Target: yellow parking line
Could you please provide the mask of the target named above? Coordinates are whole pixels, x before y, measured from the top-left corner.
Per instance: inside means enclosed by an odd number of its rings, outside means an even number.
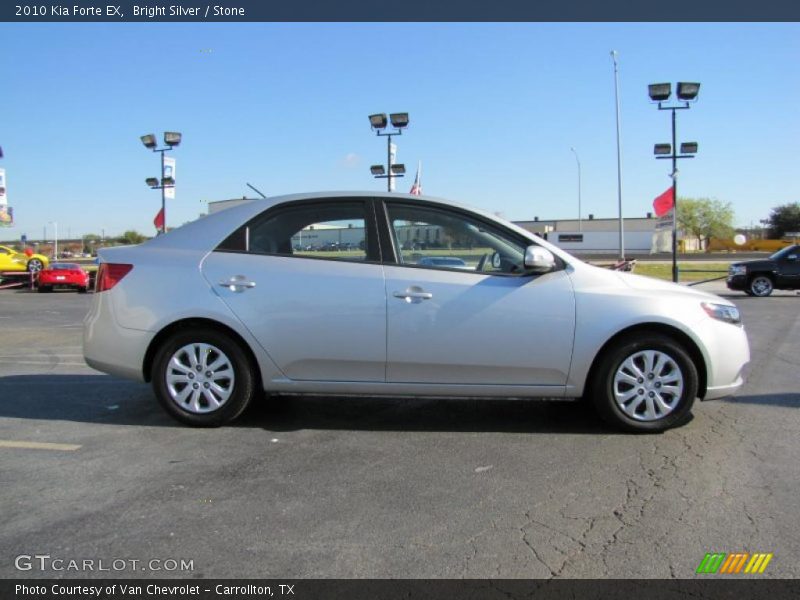
[[[72,444],[51,443],[43,442],[21,441],[11,440],[0,440],[0,448],[10,448],[33,449],[65,451],[74,451],[80,449],[82,445]]]

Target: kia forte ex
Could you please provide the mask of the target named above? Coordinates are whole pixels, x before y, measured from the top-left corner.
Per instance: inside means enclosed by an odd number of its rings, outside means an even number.
[[[151,383],[160,405],[177,420],[193,426],[218,426],[235,419],[262,390],[271,394],[588,399],[607,422],[627,431],[661,431],[686,421],[696,399],[708,400],[733,394],[742,384],[750,347],[736,306],[720,297],[674,284],[588,265],[524,230],[489,213],[432,197],[366,192],[341,192],[296,195],[249,201],[185,225],[138,246],[102,249],[93,302],[84,327],[84,355],[89,366],[113,375]]]

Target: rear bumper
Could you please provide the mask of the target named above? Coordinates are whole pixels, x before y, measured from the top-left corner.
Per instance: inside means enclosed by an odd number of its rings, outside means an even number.
[[[120,377],[144,382],[143,366],[145,353],[155,334],[152,332],[119,327],[113,314],[107,292],[102,292],[94,295],[92,307],[84,321],[83,342],[84,359],[89,366],[97,370]]]

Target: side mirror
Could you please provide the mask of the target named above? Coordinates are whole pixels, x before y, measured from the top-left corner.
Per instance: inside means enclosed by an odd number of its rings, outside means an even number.
[[[543,273],[551,271],[555,266],[555,257],[549,250],[537,245],[530,245],[525,249],[524,266],[526,270],[539,273]]]

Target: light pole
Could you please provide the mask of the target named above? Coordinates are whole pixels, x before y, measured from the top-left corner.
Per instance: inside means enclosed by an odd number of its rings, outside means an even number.
[[[579,232],[582,232],[582,223],[581,200],[581,165],[578,154],[574,147],[569,148],[575,156],[576,161],[577,165],[578,183],[578,228]]]
[[[47,223],[54,225],[54,244],[53,257],[54,261],[58,259],[58,221],[51,221]]]
[[[166,193],[166,189],[175,187],[174,173],[165,174],[165,166],[164,153],[171,150],[180,144],[182,137],[181,133],[177,132],[164,132],[164,143],[166,147],[158,149],[155,134],[149,134],[139,137],[145,147],[161,154],[161,176],[160,181],[156,178],[147,178],[145,183],[153,189],[157,189],[161,190],[162,207],[161,212],[162,217],[160,231],[162,234],[166,232],[166,212],[165,207]]]
[[[396,131],[384,131],[387,126],[387,117],[385,113],[369,115],[371,128],[376,131],[376,136],[383,136],[387,137],[387,164],[386,168],[379,164],[370,166],[370,172],[376,179],[383,178],[387,178],[387,191],[393,191],[393,179],[404,176],[405,172],[405,168],[404,164],[394,164],[392,149],[392,137],[396,135],[402,135],[403,130],[409,125],[409,117],[408,113],[393,113],[389,115],[389,120]]]
[[[694,83],[678,82],[677,87],[677,98],[683,103],[666,106],[662,105],[670,98],[672,91],[672,83],[651,84],[647,87],[651,101],[658,103],[658,110],[671,110],[671,128],[672,140],[671,144],[656,144],[653,149],[657,159],[672,159],[672,170],[671,174],[672,182],[673,208],[672,239],[672,279],[676,284],[679,280],[679,275],[677,263],[677,221],[678,207],[677,184],[678,173],[677,164],[677,159],[694,158],[699,145],[695,142],[680,143],[680,154],[678,151],[676,137],[676,110],[690,109],[690,102],[696,101],[701,83]]]
[[[624,241],[624,229],[622,207],[622,189],[621,166],[621,152],[620,129],[620,110],[619,97],[617,51],[614,50],[610,52],[614,66],[615,94],[616,116],[617,167],[618,189],[619,232],[619,246],[620,260],[625,260]]]

